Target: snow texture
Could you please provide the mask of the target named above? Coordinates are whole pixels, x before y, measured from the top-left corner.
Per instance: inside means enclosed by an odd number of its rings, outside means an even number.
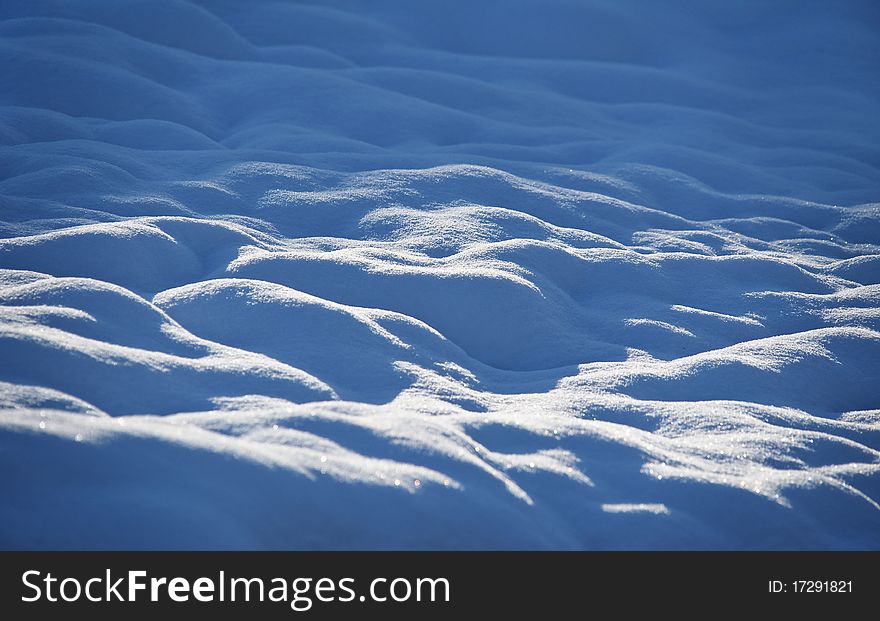
[[[880,6],[876,2],[555,0],[348,1],[6,0],[0,3],[0,542],[2,548],[711,548],[880,548]]]

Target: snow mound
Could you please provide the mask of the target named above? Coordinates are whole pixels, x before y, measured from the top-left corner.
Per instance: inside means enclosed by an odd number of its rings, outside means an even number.
[[[880,548],[880,115],[878,10],[873,2],[664,3],[546,0],[457,0],[414,7],[403,0],[221,3],[196,1],[33,0],[0,5],[0,253],[0,548]]]

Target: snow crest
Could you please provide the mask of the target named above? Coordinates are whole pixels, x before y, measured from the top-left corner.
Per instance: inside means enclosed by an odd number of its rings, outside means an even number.
[[[880,535],[880,115],[878,12],[872,3],[673,3],[674,10],[639,2],[452,2],[415,8],[403,1],[320,3],[36,0],[0,6],[0,118],[0,493],[0,545],[7,548],[878,548]]]

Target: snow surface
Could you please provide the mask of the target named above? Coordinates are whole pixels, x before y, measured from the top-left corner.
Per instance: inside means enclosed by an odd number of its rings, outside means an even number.
[[[875,2],[445,0],[441,2],[94,0],[3,0],[0,13],[0,546],[15,548],[880,548],[880,183],[880,6]]]

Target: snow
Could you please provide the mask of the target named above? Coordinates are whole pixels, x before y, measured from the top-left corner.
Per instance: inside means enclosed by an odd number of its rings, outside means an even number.
[[[137,0],[31,1],[0,4],[0,339],[0,547],[11,548],[877,549],[880,545],[880,205],[880,13],[875,2],[669,2],[541,0],[322,2]]]

